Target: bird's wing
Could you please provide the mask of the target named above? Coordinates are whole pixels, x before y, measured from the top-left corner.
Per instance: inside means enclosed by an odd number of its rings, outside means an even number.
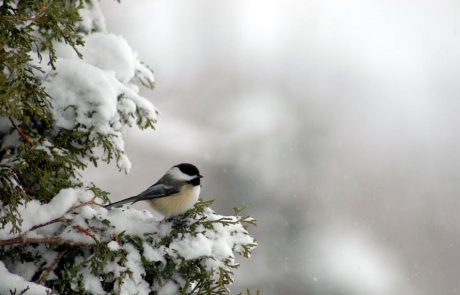
[[[137,194],[137,198],[133,203],[138,201],[164,197],[174,194],[179,192],[179,190],[173,186],[161,183],[157,184],[155,184],[150,187],[146,190],[138,195]]]
[[[139,201],[152,199],[157,198],[165,197],[179,192],[179,190],[170,185],[160,184],[154,184],[143,192],[135,196],[118,201],[114,203],[109,204],[104,207],[108,209],[115,206],[124,204],[129,203],[133,204]]]

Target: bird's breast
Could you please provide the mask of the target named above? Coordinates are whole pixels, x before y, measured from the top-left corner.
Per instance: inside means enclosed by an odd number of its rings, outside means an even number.
[[[151,206],[156,210],[160,212],[166,218],[184,213],[191,208],[192,208],[198,199],[200,194],[200,186],[196,186],[186,185],[180,191],[180,192],[163,198],[153,199],[151,202]]]

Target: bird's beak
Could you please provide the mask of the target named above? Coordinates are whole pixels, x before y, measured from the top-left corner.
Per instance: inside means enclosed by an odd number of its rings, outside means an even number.
[[[198,175],[199,178],[203,178],[203,176],[202,175]]]

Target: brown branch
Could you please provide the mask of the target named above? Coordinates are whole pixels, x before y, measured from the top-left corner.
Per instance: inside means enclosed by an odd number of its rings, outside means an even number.
[[[15,20],[22,21],[34,21],[38,22],[42,20],[46,15],[47,4],[43,3],[38,7],[37,13],[38,12],[36,15],[29,15],[31,16],[24,15],[20,15],[14,14],[16,15],[9,15],[3,17],[8,18]]]
[[[29,232],[38,228],[43,227],[47,225],[52,224],[58,222],[65,222],[68,220],[66,219],[62,216],[58,218],[57,218],[42,224],[36,225],[30,228],[27,232]]]
[[[95,197],[90,200],[76,205],[73,205],[67,212],[67,213],[78,208],[88,205],[95,205],[100,207],[104,207],[105,206],[100,204],[96,202],[95,201],[96,197]]]
[[[73,228],[77,230],[77,231],[82,233],[96,240],[96,235],[93,233],[88,229],[86,229],[78,225],[74,225]]]
[[[40,276],[36,282],[39,284],[43,284],[46,280],[51,272],[52,271],[54,270],[60,260],[64,255],[67,252],[65,251],[58,253],[57,257],[55,258],[51,264],[47,266],[42,268],[42,272]]]
[[[89,201],[74,205],[64,214],[66,214],[74,210],[87,205],[95,205],[103,207],[103,206],[95,202],[95,198],[97,197],[95,197],[90,200]],[[42,224],[36,225],[29,229],[27,232],[29,232],[38,228],[40,228],[53,223],[59,222],[63,222],[68,221],[62,216]]]
[[[33,15],[29,16],[21,15],[9,15],[3,17],[18,21],[33,21],[38,22],[42,20],[42,18],[46,15]]]
[[[22,137],[25,142],[31,145],[35,145],[35,142],[33,141],[19,128],[11,117],[8,117],[13,126],[17,131],[21,137]]]
[[[64,245],[75,246],[79,247],[92,246],[92,244],[67,240],[58,237],[36,238],[28,238],[23,236],[19,236],[21,237],[18,237],[6,240],[0,240],[0,246],[5,246],[19,244],[51,244]]]
[[[21,235],[17,237],[5,240],[0,240],[0,246],[4,246],[18,244],[40,244],[44,243],[53,244],[65,244],[73,246],[86,246],[91,245],[86,243],[80,243],[62,239],[57,237],[39,238],[28,238],[24,236],[26,233],[53,223],[60,222],[66,222],[67,220],[62,216],[42,224],[36,225],[32,227]],[[78,204],[74,205],[68,210],[67,210],[66,214],[78,208],[88,205],[94,205],[103,206],[95,202],[96,196],[94,198],[88,201]],[[81,227],[75,224],[74,228],[79,231],[95,239],[96,239],[96,235],[89,230]]]

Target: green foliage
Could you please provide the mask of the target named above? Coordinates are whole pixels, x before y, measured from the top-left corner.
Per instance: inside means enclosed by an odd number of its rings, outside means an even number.
[[[76,24],[80,19],[78,10],[83,3],[76,1],[11,1],[4,1],[0,8],[0,116],[9,120],[9,128],[3,128],[3,137],[15,133],[20,135],[21,140],[18,146],[2,146],[0,152],[0,200],[7,209],[0,217],[0,223],[3,227],[8,223],[13,224],[12,230],[17,232],[17,226],[21,220],[16,207],[31,198],[50,200],[61,188],[81,185],[75,178],[75,170],[86,166],[72,154],[50,157],[44,155],[45,151],[41,150],[41,144],[49,140],[52,126],[52,117],[49,100],[36,73],[41,70],[30,63],[33,53],[40,59],[42,50],[48,49],[49,63],[53,65],[56,60],[53,42],[64,40],[73,47],[83,44],[81,34],[76,31]],[[54,146],[62,151],[59,140]],[[3,119],[4,124],[8,121]]]
[[[114,136],[95,132],[93,127],[77,125],[71,130],[55,127],[51,103],[43,85],[40,75],[45,71],[32,60],[44,60],[54,68],[57,60],[55,46],[56,42],[64,42],[78,53],[78,47],[84,45],[85,28],[80,25],[81,18],[80,13],[83,8],[92,6],[91,1],[45,0],[40,1],[6,0],[0,6],[0,199],[3,209],[0,213],[0,225],[3,229],[7,223],[12,225],[12,232],[18,233],[21,217],[17,210],[18,206],[31,199],[47,202],[63,188],[83,186],[78,171],[86,168],[89,162],[97,165],[98,161],[109,162],[114,159],[118,161],[124,155],[115,142]],[[154,121],[145,117],[141,109],[137,109],[135,116],[140,128],[153,128]],[[152,82],[139,75],[138,79],[147,86],[153,86]],[[92,188],[97,195],[102,197],[107,195],[102,191],[96,189]],[[98,146],[102,148],[103,158],[94,152]],[[8,144],[7,138],[17,138],[16,143]]]
[[[151,225],[152,230],[142,235],[134,235],[123,232],[108,235],[114,228],[108,220],[96,216],[85,220],[85,228],[90,228],[94,236],[94,243],[77,246],[71,244],[19,245],[0,248],[0,261],[11,263],[28,263],[33,262],[38,266],[31,281],[39,281],[47,267],[54,264],[54,275],[42,281],[46,286],[61,294],[91,294],[85,284],[88,279],[84,274],[90,274],[97,278],[105,292],[116,295],[126,280],[144,281],[153,295],[168,281],[177,285],[180,294],[206,294],[215,295],[230,294],[229,287],[233,282],[234,272],[239,266],[233,256],[223,258],[217,253],[189,258],[173,245],[201,234],[210,238],[228,233],[237,237],[232,241],[229,237],[224,241],[232,246],[232,252],[248,257],[257,244],[248,234],[241,222],[245,222],[249,225],[255,225],[255,220],[249,217],[237,216],[221,216],[214,213],[208,207],[213,201],[199,201],[194,208],[182,215]],[[146,244],[157,252],[160,259],[152,259],[146,252]],[[110,248],[107,243],[117,241],[118,249]],[[143,276],[136,279],[134,272],[139,272],[140,268]],[[140,266],[133,266],[137,260],[136,255],[140,256]],[[49,257],[59,257],[50,260]],[[164,228],[171,229],[166,232]]]
[[[208,259],[215,259],[208,257],[203,257],[189,260],[181,259],[179,264],[176,259],[167,256],[165,265],[159,270],[157,262],[150,262],[143,260],[144,266],[148,275],[154,280],[167,281],[172,279],[179,273],[182,277],[186,278],[186,282],[181,288],[181,294],[229,294],[228,286],[233,283],[233,272],[239,265],[234,263],[233,259],[224,259],[222,267],[217,268],[210,272],[206,265]],[[211,200],[206,201],[200,200],[192,209],[180,216],[169,218],[172,225],[172,229],[170,233],[153,243],[156,248],[163,246],[169,247],[174,240],[186,238],[187,234],[194,236],[216,231],[215,225],[226,227],[233,225],[256,225],[255,221],[252,217],[232,216],[219,216],[213,220],[206,212],[207,208],[215,201]],[[257,245],[254,240],[252,243],[247,243],[235,245],[233,251],[248,258]],[[155,239],[150,240],[152,243]]]

